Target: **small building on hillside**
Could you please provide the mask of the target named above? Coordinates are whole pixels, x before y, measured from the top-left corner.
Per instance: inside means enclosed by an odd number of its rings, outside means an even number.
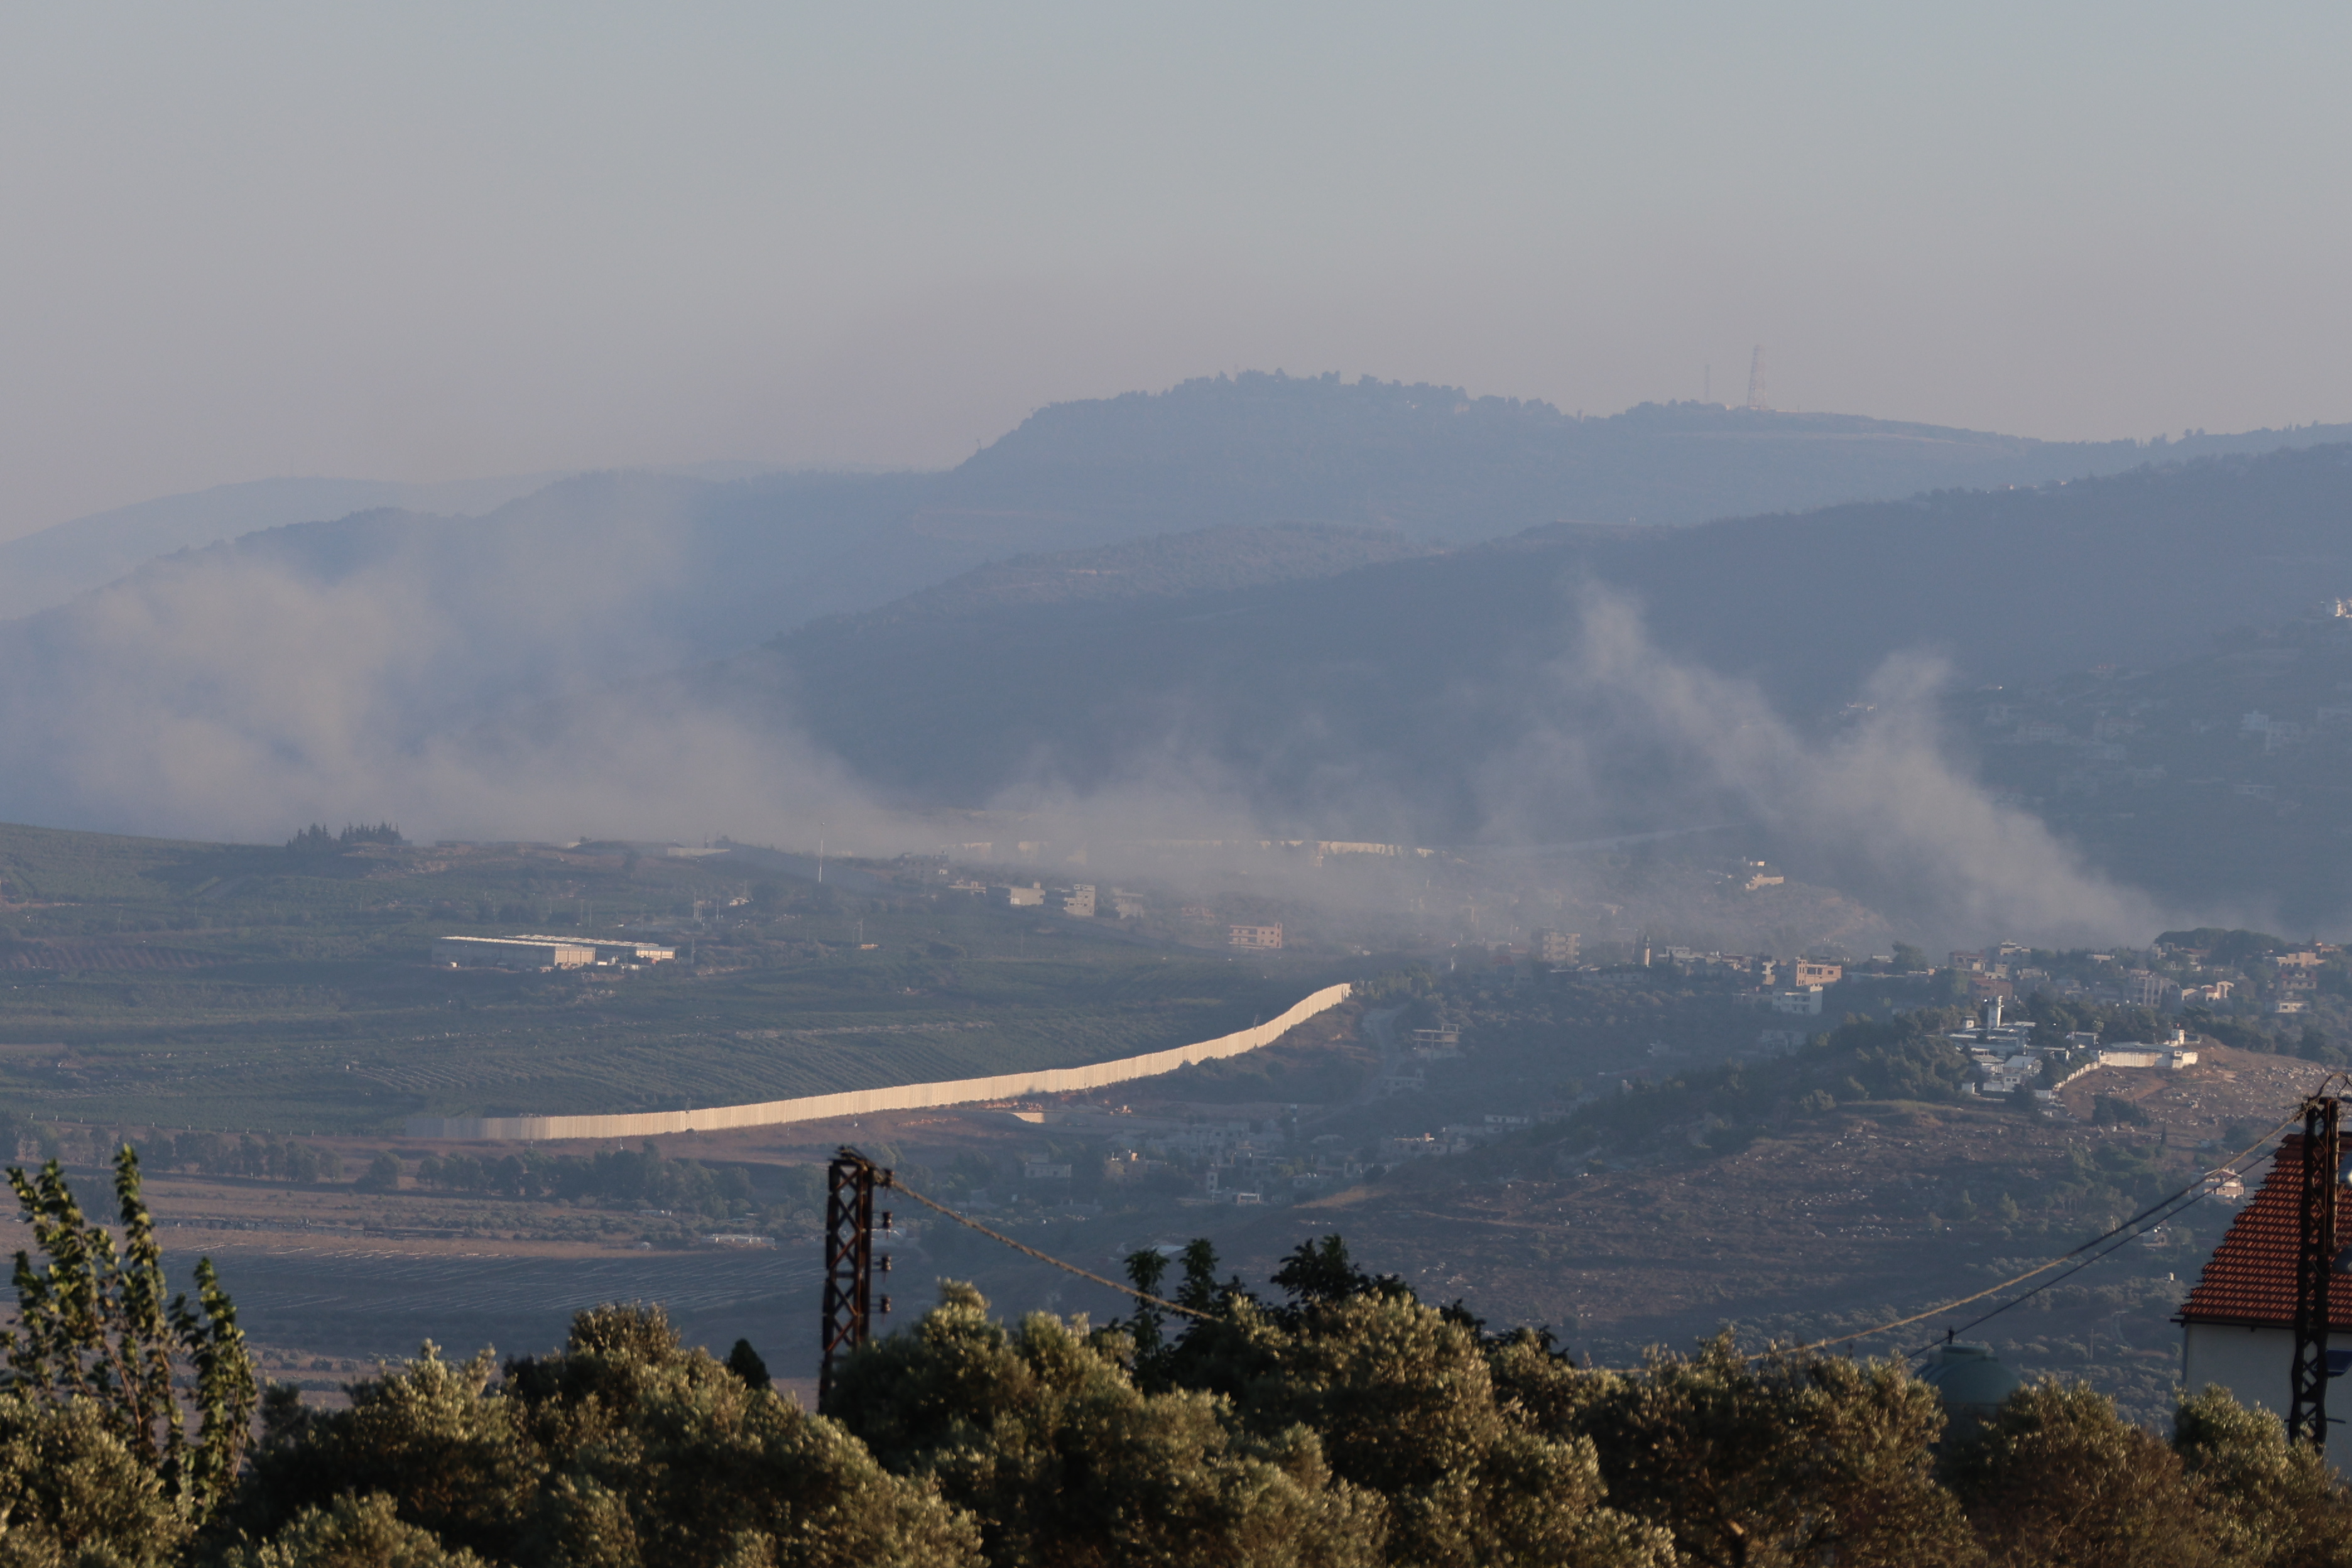
[[[580,941],[520,936],[495,938],[450,935],[435,939],[435,958],[437,963],[457,967],[492,967],[541,970],[588,967],[596,962],[593,944]]]
[[[595,966],[624,967],[675,961],[674,947],[646,942],[531,935],[478,937],[451,935],[436,939],[434,953],[436,963],[456,967],[494,967],[537,970],[568,969]]]
[[[2197,1065],[2199,1053],[2177,1037],[2174,1042],[2164,1045],[2154,1045],[2138,1042],[2124,1042],[2099,1048],[2096,1059],[2100,1067],[2133,1069],[2155,1068],[2176,1069]]]
[[[1228,928],[1228,944],[1234,948],[1257,951],[1279,951],[1283,945],[1283,928],[1279,923],[1267,925],[1231,924]]]
[[[2183,1327],[2182,1384],[2192,1395],[2211,1384],[2227,1388],[2242,1404],[2284,1416],[2291,1400],[2303,1142],[2299,1133],[2286,1136],[2263,1184],[2235,1217],[2175,1321]],[[2330,1291],[2330,1325],[2329,1375],[2337,1378],[2352,1361],[2352,1278],[2339,1271]],[[2339,1181],[2335,1189],[2338,1236],[2352,1236],[2352,1191]],[[2343,1468],[2346,1446],[2334,1444],[2330,1460]]]

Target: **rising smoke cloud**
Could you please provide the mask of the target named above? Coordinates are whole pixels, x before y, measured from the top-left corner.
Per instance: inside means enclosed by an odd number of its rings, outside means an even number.
[[[575,552],[562,561],[478,557],[463,581],[413,542],[323,568],[316,559],[221,549],[171,562],[49,614],[0,626],[0,819],[269,843],[308,822],[390,818],[421,837],[737,838],[802,846],[824,832],[872,852],[932,847],[963,836],[918,809],[886,805],[772,702],[751,710],[711,699],[708,684],[644,674],[692,661],[694,640],[642,606],[676,585],[656,530],[633,529],[625,548]],[[1493,691],[1464,694],[1503,715],[1494,744],[1461,763],[1480,817],[1470,840],[1489,848],[1595,834],[1727,822],[1745,825],[1809,878],[1864,900],[1916,940],[2140,941],[2171,917],[2145,896],[2098,876],[2032,815],[1996,803],[1951,760],[1935,727],[1940,666],[1915,654],[1892,658],[1869,683],[1860,721],[1823,739],[1779,716],[1754,685],[1664,654],[1624,597],[1588,586],[1563,615],[1568,651]],[[1057,783],[1048,755],[997,805],[1023,814],[1017,837],[1097,847],[1096,865],[1115,865],[1118,845],[1167,839],[1239,841],[1273,831],[1262,805],[1263,771],[1201,742],[1215,718],[1172,696],[1160,731],[1086,789]],[[1357,837],[1346,824],[1402,816],[1397,778],[1338,753],[1299,770],[1329,837]],[[1286,876],[1283,897],[1332,900],[1329,882]],[[1313,739],[1330,728],[1302,710],[1297,733]]]
[[[475,553],[460,574],[426,541],[356,530],[323,555],[223,547],[167,561],[58,610],[0,625],[0,819],[165,836],[271,842],[309,822],[392,819],[422,837],[543,838],[578,834],[693,839],[715,831],[789,839],[814,822],[868,825],[879,816],[836,763],[782,727],[756,729],[697,709],[657,679],[629,679],[692,658],[696,642],[646,602],[676,589],[681,569],[652,529],[611,530],[559,556],[522,549]]]
[[[1939,659],[1913,650],[1891,655],[1857,695],[1853,720],[1827,736],[1811,735],[1777,711],[1756,685],[1667,655],[1648,636],[1637,606],[1622,595],[1589,584],[1576,594],[1574,648],[1547,670],[1549,702],[1517,743],[1483,772],[1491,836],[1520,831],[1538,795],[1624,792],[1636,775],[1656,820],[1747,822],[1761,831],[1780,855],[1810,878],[1866,900],[1922,941],[1982,941],[1990,933],[2055,946],[2141,940],[2179,913],[2098,873],[2032,814],[1996,801],[1954,761],[1940,731],[1937,698],[1949,672]]]

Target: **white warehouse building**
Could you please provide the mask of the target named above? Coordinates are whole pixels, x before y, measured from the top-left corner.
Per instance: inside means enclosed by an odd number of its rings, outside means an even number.
[[[675,948],[643,942],[531,935],[499,937],[444,936],[435,940],[434,962],[446,966],[543,970],[641,965],[675,961]]]

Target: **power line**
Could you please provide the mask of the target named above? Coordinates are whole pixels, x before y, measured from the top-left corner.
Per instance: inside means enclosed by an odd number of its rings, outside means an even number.
[[[1978,1292],[1940,1304],[1927,1310],[1850,1334],[1842,1334],[1795,1348],[1787,1353],[1801,1353],[1838,1343],[1846,1343],[1910,1325],[1958,1307],[1969,1305],[2050,1271],[2119,1236],[2127,1240],[2142,1222],[2205,1187],[2210,1180],[2264,1148],[2271,1139],[2303,1114],[2300,1102],[2295,1110],[2282,1118],[2254,1142],[2231,1158],[2200,1174],[2198,1181],[2159,1200],[2121,1224],[2029,1270]],[[1975,1321],[1980,1323],[2037,1293],[2042,1286]],[[2324,1079],[2317,1093],[2322,1093],[2345,1074],[2336,1073]],[[2103,1252],[2084,1261],[2083,1268],[2106,1255]]]
[[[1083,1279],[1171,1312],[1202,1321],[1211,1320],[1214,1314],[1176,1303],[1091,1272],[1002,1234],[905,1185],[892,1172],[877,1172],[878,1184],[893,1189],[948,1218],[1014,1250]],[[854,1154],[854,1151],[843,1150],[845,1156]]]
[[[1996,1284],[1907,1316],[1797,1346],[1769,1349],[1746,1358],[1752,1361],[1777,1355],[1802,1355],[1840,1344],[1850,1345],[1981,1300],[2059,1268],[2063,1271],[1949,1332],[1956,1334],[1987,1322],[2107,1257],[2139,1234],[2145,1221],[2165,1222],[2210,1196],[2218,1178],[2267,1147],[2273,1138],[2304,1115],[2304,1105],[2352,1075],[2336,1071],[2328,1075],[2309,1097],[2237,1153],[2201,1173],[2196,1181],[2156,1201],[2125,1221],[2061,1254]],[[1034,1259],[1155,1307],[1199,1321],[1211,1321],[1215,1314],[1179,1304],[1089,1271],[996,1231],[906,1185],[894,1173],[873,1167],[853,1150],[844,1148],[842,1155],[868,1164],[878,1185],[888,1186],[950,1220]],[[1912,1357],[1932,1348],[1932,1343],[1905,1353]]]

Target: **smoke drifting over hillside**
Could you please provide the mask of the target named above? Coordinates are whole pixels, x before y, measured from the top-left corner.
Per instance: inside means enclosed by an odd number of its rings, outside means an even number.
[[[1778,713],[1754,685],[1662,653],[1629,599],[1590,586],[1571,594],[1560,617],[1570,650],[1499,689],[1456,689],[1463,708],[1511,706],[1519,722],[1482,755],[1462,759],[1477,826],[1447,850],[1509,872],[1515,884],[1593,903],[1605,895],[1595,857],[1617,846],[1676,843],[1703,860],[1764,853],[1806,882],[1836,889],[1880,913],[1870,940],[1972,943],[1994,935],[2051,945],[2131,942],[2185,917],[2097,873],[2032,813],[1997,803],[1953,760],[1939,731],[1936,697],[1947,672],[1936,660],[1907,652],[1889,659],[1860,694],[1852,721],[1819,736]],[[1027,777],[992,804],[1025,822],[1022,836],[1093,846],[1097,867],[1124,841],[1176,839],[1233,843],[1258,835],[1352,837],[1346,824],[1401,820],[1413,812],[1388,771],[1321,758],[1309,785],[1328,825],[1318,829],[1253,814],[1263,781],[1224,750],[1187,742],[1188,717],[1171,708],[1164,732],[1127,752],[1107,781],[1087,790],[1069,787],[1041,749]],[[1325,880],[1238,856],[1223,862],[1300,900],[1396,900],[1427,879],[1414,862],[1356,873],[1345,896]],[[1637,889],[1627,894],[1621,868],[1606,873],[1628,930],[1677,918]],[[1299,735],[1320,738],[1339,727],[1310,710],[1293,716]],[[1736,941],[1760,927],[1730,915],[1723,940]],[[1217,857],[1195,857],[1203,875]]]
[[[1605,800],[1638,786],[1647,805],[1693,821],[1744,819],[1757,826],[1776,854],[1812,880],[1846,889],[1921,935],[1979,941],[1988,931],[2046,942],[2108,942],[2154,930],[2164,916],[2147,898],[2098,876],[2030,813],[1998,804],[1953,763],[1937,731],[1935,696],[1947,672],[1939,663],[1913,652],[1895,655],[1874,676],[1841,731],[1810,738],[1776,711],[1755,686],[1661,654],[1633,608],[1625,599],[1594,588],[1580,595],[1577,650],[1551,667],[1555,707],[1485,777],[1492,832],[1506,833],[1544,797],[1591,791]],[[1625,758],[1643,757],[1650,772],[1637,784],[1626,778]]]
[[[1804,653],[1828,633],[1747,612],[1722,647],[1696,652],[1687,626],[1661,614],[1654,637],[1629,596],[1590,584],[1605,563],[1543,537],[1448,553],[1365,558],[1360,540],[1268,552],[1245,529],[1174,537],[1241,574],[1212,572],[1168,542],[1034,561],[800,633],[717,668],[703,662],[847,594],[892,597],[869,560],[828,580],[810,542],[852,540],[877,561],[908,534],[828,525],[838,494],[804,485],[780,513],[760,491],[642,479],[588,480],[478,521],[376,514],[266,534],[166,560],[57,610],[0,625],[0,818],[134,832],[275,841],[307,822],[394,819],[418,837],[735,838],[797,846],[826,835],[877,854],[975,837],[934,815],[953,808],[1024,813],[1017,837],[1092,846],[1098,872],[1116,844],[1160,839],[1367,838],[1502,849],[1732,824],[1721,850],[1769,855],[1802,879],[1861,900],[1916,940],[2122,941],[2221,913],[2172,911],[2091,869],[2033,815],[1995,803],[1949,755],[1936,729],[1940,667],[1881,632],[1845,626],[1842,686],[1883,649],[1847,722],[1830,730],[1792,716],[1744,675],[1744,648]],[[2343,464],[2302,457],[2266,467],[2301,496]],[[1546,873],[1559,895],[1582,873],[1565,859]],[[1657,574],[1649,597],[1691,615]]]
[[[717,829],[793,837],[804,820],[860,820],[859,793],[814,748],[678,706],[656,684],[621,685],[626,670],[658,671],[693,655],[693,647],[629,611],[674,574],[676,562],[643,546],[549,566],[515,560],[508,571],[455,585],[422,554],[397,551],[345,571],[218,550],[168,563],[60,610],[0,626],[0,816],[13,820],[160,835],[273,841],[308,821],[388,817],[429,836],[548,837],[584,832],[691,838]]]

